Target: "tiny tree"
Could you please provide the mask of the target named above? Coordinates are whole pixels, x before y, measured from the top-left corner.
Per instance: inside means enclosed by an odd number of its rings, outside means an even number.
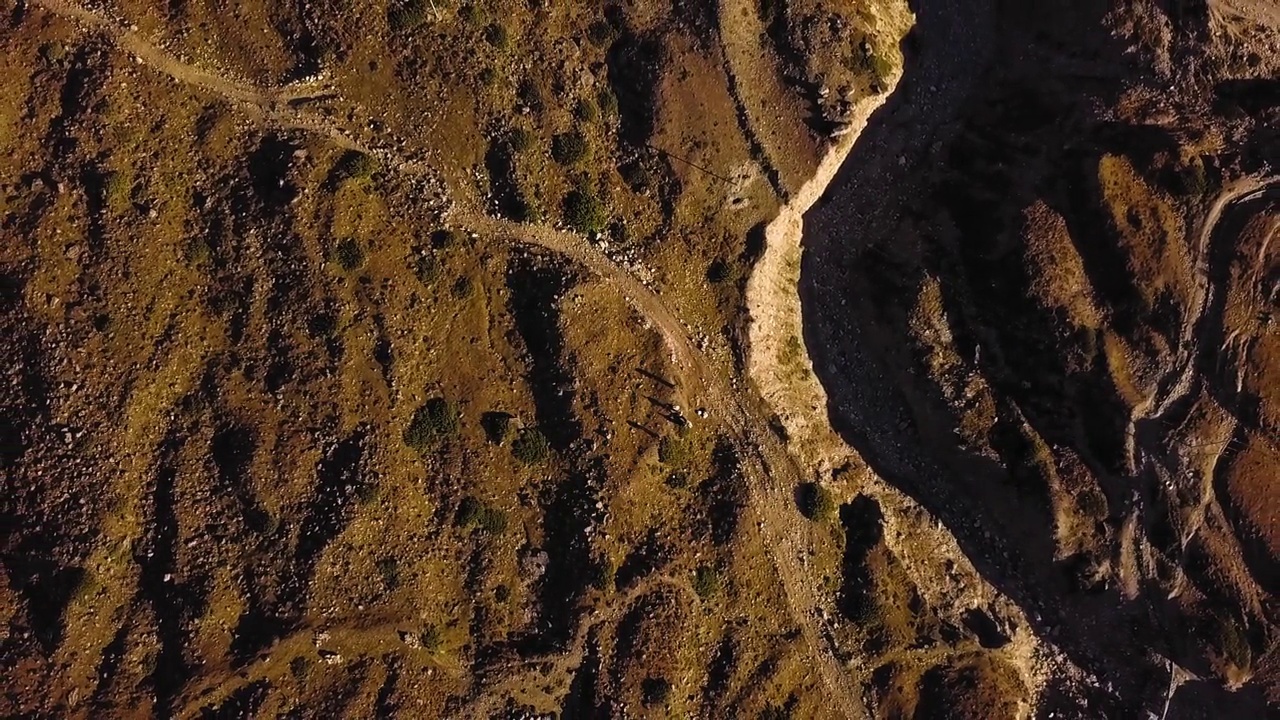
[[[440,442],[457,434],[459,427],[456,406],[442,398],[438,397],[429,400],[415,412],[404,434],[405,444],[421,453],[425,453]]]
[[[664,678],[658,677],[647,677],[642,682],[641,688],[643,697],[643,704],[646,706],[656,706],[665,705],[669,699],[672,691],[672,686],[670,682]]]
[[[799,487],[798,498],[801,511],[808,519],[817,522],[824,522],[834,515],[836,504],[830,490],[821,484],[814,482],[806,482]]]
[[[583,234],[600,232],[607,225],[607,214],[601,201],[594,193],[583,189],[574,189],[566,197],[564,203],[564,214],[566,223]]]
[[[363,265],[365,258],[365,253],[359,242],[354,239],[348,238],[339,242],[334,250],[334,259],[341,269],[349,272]]]
[[[558,134],[553,137],[551,151],[553,159],[558,163],[565,166],[577,165],[588,157],[590,149],[587,139],[580,131],[574,131]]]
[[[490,442],[499,445],[505,444],[510,437],[512,432],[511,415],[504,412],[485,412],[481,417],[481,424]]]
[[[697,595],[704,601],[708,600],[719,592],[721,583],[718,571],[714,567],[707,565],[701,565],[696,569],[693,584],[693,588]]]
[[[535,465],[546,460],[550,453],[550,446],[544,434],[535,428],[523,428],[512,443],[512,453],[515,458],[526,465]]]

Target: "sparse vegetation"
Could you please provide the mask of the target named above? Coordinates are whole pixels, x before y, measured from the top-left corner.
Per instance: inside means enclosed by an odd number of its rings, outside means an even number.
[[[590,148],[586,137],[579,131],[576,130],[558,134],[553,137],[551,151],[553,159],[558,163],[566,166],[577,165],[588,157]]]
[[[587,190],[573,189],[566,197],[564,203],[564,212],[565,222],[574,229],[584,234],[598,233],[604,229],[608,221],[607,213],[603,204],[595,193]]]
[[[533,133],[527,129],[520,127],[512,129],[508,135],[508,146],[513,153],[519,154],[524,153],[531,149],[535,141],[535,137]]]
[[[334,250],[334,259],[342,270],[350,272],[362,266],[365,260],[365,251],[357,240],[349,238],[339,242]]]
[[[458,415],[456,406],[442,398],[437,397],[429,400],[415,412],[404,435],[405,444],[421,453],[426,453],[442,441],[451,438],[457,434],[459,429]]]
[[[343,154],[336,163],[331,173],[331,178],[338,184],[349,181],[362,181],[370,179],[379,169],[378,161],[370,155],[359,151],[351,150]]]
[[[589,99],[583,98],[578,100],[574,110],[574,114],[576,118],[584,122],[594,122],[599,119],[600,112],[596,103]]]
[[[826,522],[835,515],[836,505],[831,491],[820,483],[809,482],[801,485],[798,492],[801,512],[809,519],[818,522]]]
[[[696,569],[692,585],[695,592],[704,602],[718,594],[721,588],[721,580],[719,570],[709,565],[701,565]]]
[[[414,269],[415,276],[424,285],[429,286],[438,278],[441,272],[441,264],[434,254],[427,253],[423,253],[415,260]]]
[[[425,22],[429,8],[427,0],[403,0],[394,3],[389,7],[387,17],[388,25],[393,32],[405,32],[416,28]]]
[[[508,30],[504,25],[497,23],[492,23],[485,29],[485,41],[497,49],[504,50],[508,48],[510,44],[510,38]]]
[[[642,683],[642,690],[643,702],[645,706],[658,706],[665,705],[669,700],[672,690],[672,686],[670,682],[664,678],[652,677],[648,677]]]
[[[536,428],[522,428],[512,443],[512,455],[523,464],[530,465],[538,464],[546,460],[550,454],[550,446],[544,434]]]
[[[513,418],[510,414],[503,412],[486,412],[481,417],[481,424],[489,441],[497,445],[503,445],[510,439],[512,432],[512,422]]]
[[[507,529],[508,521],[506,513],[483,502],[473,496],[466,496],[459,506],[455,520],[457,526],[467,528],[477,528],[486,534],[495,535],[501,534]]]
[[[660,439],[658,447],[658,455],[659,461],[666,465],[678,467],[687,464],[692,456],[692,444],[688,436],[682,435],[665,435]]]

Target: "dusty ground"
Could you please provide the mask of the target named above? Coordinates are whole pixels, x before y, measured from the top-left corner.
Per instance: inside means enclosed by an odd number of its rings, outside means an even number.
[[[996,15],[985,2],[637,2],[585,8],[541,2],[332,2],[0,0],[0,323],[4,336],[0,412],[1,715],[19,717],[946,717],[1115,716],[1160,705],[1175,678],[1171,718],[1215,706],[1257,716],[1275,696],[1276,373],[1275,306],[1274,74],[1269,8],[1242,1],[1091,16],[1091,8]],[[1045,370],[1047,356],[1065,365],[1069,385]],[[1045,408],[1077,407],[1070,423]],[[1020,73],[1053,80],[1032,90]]]

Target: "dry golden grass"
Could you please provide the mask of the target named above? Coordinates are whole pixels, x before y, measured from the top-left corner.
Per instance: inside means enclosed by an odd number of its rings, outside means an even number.
[[[1103,319],[1094,297],[1094,291],[1082,258],[1071,237],[1064,218],[1042,201],[1038,201],[1023,211],[1023,235],[1032,296],[1041,306],[1051,311],[1060,311],[1071,325],[1076,328],[1095,329],[1099,327]]]
[[[1143,310],[1149,314],[1163,297],[1167,295],[1175,307],[1184,313],[1191,301],[1194,284],[1183,222],[1167,196],[1149,185],[1126,157],[1106,154],[1099,162],[1097,176],[1103,203],[1120,248],[1125,254],[1129,277],[1144,304]]]

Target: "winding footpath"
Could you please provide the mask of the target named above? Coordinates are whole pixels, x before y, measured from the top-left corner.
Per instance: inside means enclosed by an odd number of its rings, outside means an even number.
[[[655,292],[579,235],[545,226],[523,225],[489,216],[469,203],[455,201],[451,218],[459,224],[514,243],[534,245],[566,257],[613,283],[626,300],[657,329],[670,349],[686,383],[703,387],[702,404],[718,409],[720,424],[739,446],[751,504],[780,580],[791,618],[801,632],[804,645],[828,693],[828,705],[834,713],[847,717],[866,717],[860,692],[815,619],[814,609],[822,604],[823,590],[803,565],[807,547],[806,531],[794,507],[793,493],[796,484],[809,478],[762,419],[766,414],[737,383],[724,380],[730,373],[716,369],[694,345],[684,325]],[[271,126],[317,133],[331,139],[336,145],[378,156],[389,170],[408,175],[432,175],[432,168],[372,142],[359,140],[323,117],[298,108],[292,101],[313,97],[300,90],[266,90],[224,78],[186,63],[105,14],[65,0],[31,0],[32,4],[75,21],[103,35],[149,67],[176,80],[228,99]]]

